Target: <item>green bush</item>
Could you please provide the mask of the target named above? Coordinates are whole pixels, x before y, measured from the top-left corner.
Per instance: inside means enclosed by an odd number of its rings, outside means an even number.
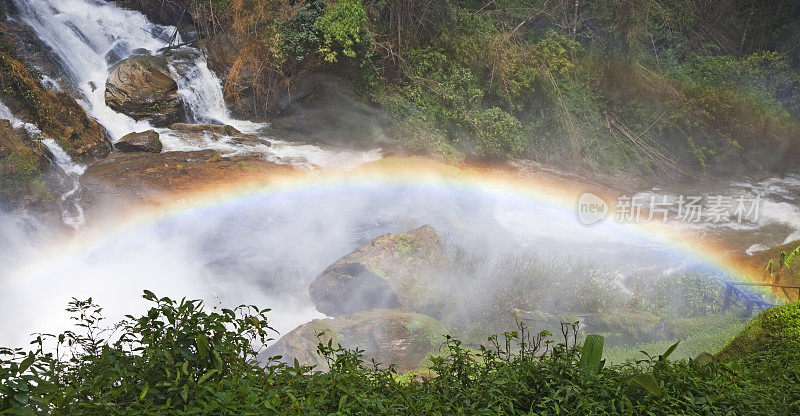
[[[326,7],[321,16],[316,20],[315,25],[322,33],[322,40],[319,50],[325,61],[336,62],[340,54],[350,58],[356,58],[356,45],[362,41],[362,26],[365,22],[367,17],[362,0],[339,0],[333,5]]]
[[[330,342],[317,346],[330,370],[324,373],[302,365],[255,361],[254,345],[268,340],[267,311],[253,306],[207,311],[200,301],[175,301],[144,292],[153,307],[141,317],[129,316],[119,324],[106,328],[99,308],[90,301],[74,301],[69,305],[80,331],[35,338],[36,350],[26,353],[18,349],[0,348],[0,414],[99,415],[148,414],[171,415],[202,414],[229,415],[268,414],[554,414],[742,414],[779,415],[800,412],[800,361],[782,361],[781,371],[761,372],[758,380],[751,377],[760,364],[733,365],[717,361],[667,360],[677,346],[670,347],[664,354],[621,365],[597,364],[602,354],[602,338],[594,336],[592,348],[577,346],[577,324],[562,325],[562,337],[554,341],[549,333],[532,333],[520,322],[516,330],[488,338],[488,346],[472,349],[449,337],[443,340],[443,353],[431,358],[429,371],[414,377],[399,377],[392,368],[364,363],[360,350],[344,350]],[[773,311],[775,330],[782,331],[784,311]],[[53,349],[46,345],[54,340],[59,348]]]

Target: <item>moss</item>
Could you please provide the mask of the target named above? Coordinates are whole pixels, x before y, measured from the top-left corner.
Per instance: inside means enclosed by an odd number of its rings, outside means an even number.
[[[677,318],[664,322],[665,329],[671,334],[664,339],[642,343],[611,345],[605,350],[604,355],[610,362],[618,363],[645,358],[641,351],[651,354],[657,354],[663,352],[677,341],[681,341],[671,359],[694,358],[700,354],[714,352],[734,338],[746,326],[746,319],[736,314],[725,314],[691,318]]]
[[[760,313],[757,317],[750,321],[744,329],[721,350],[716,355],[719,360],[733,360],[746,359],[756,356],[765,354],[784,355],[788,353],[798,355],[798,345],[800,345],[800,300],[771,308]]]
[[[396,234],[391,237],[396,246],[399,252],[395,252],[395,258],[398,258],[400,254],[407,256],[412,254],[419,250],[419,241],[415,236],[407,234]]]
[[[84,161],[107,156],[109,149],[108,142],[104,131],[100,125],[88,117],[80,106],[66,92],[53,92],[43,87],[40,82],[38,73],[23,62],[9,46],[11,39],[8,30],[4,24],[0,21],[0,96],[6,105],[16,113],[23,113],[26,121],[36,124],[47,137],[51,137],[73,158]]]
[[[425,316],[418,316],[405,324],[406,329],[414,334],[416,338],[426,341],[431,347],[441,343],[443,339],[443,335],[447,333],[447,332],[443,325],[433,318]]]
[[[39,166],[35,155],[31,153],[17,151],[3,157],[0,161],[0,194],[9,196],[15,204],[23,199],[29,200],[33,202],[51,201],[55,200],[49,188],[42,178],[42,172]]]

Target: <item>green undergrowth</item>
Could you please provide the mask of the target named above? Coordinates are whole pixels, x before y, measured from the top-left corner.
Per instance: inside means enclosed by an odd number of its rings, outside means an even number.
[[[798,150],[800,106],[796,86],[800,79],[799,26],[800,5],[790,0],[773,1],[758,7],[752,2],[721,1],[712,6],[697,0],[668,1],[655,3],[612,0],[571,3],[540,0],[392,2],[383,0],[225,1],[213,3],[196,0],[182,0],[201,29],[206,32],[208,49],[224,48],[216,57],[227,64],[226,93],[235,106],[247,106],[247,90],[254,89],[263,97],[282,96],[287,81],[308,72],[329,72],[348,78],[366,104],[380,106],[391,121],[392,135],[409,150],[454,161],[469,160],[491,161],[526,158],[574,169],[614,173],[621,171],[653,177],[714,173],[738,174],[746,170],[785,169]],[[265,104],[255,112],[269,113],[271,100],[250,100]],[[237,37],[231,45],[230,31]]]
[[[746,319],[735,313],[721,315],[714,315],[694,318],[672,319],[667,324],[670,335],[661,340],[632,344],[617,345],[608,349],[606,356],[609,361],[619,363],[643,358],[641,351],[663,351],[678,340],[682,341],[671,357],[682,359],[695,358],[701,354],[715,351],[735,337],[745,326]]]
[[[247,305],[232,309],[205,309],[201,301],[186,300],[176,301],[144,292],[152,307],[142,317],[129,316],[118,325],[107,326],[98,307],[89,301],[72,301],[68,310],[76,319],[77,331],[37,336],[29,353],[19,349],[0,349],[0,410],[1,414],[104,415],[152,414],[167,415],[206,414],[222,415],[269,414],[321,415],[326,414],[598,414],[732,414],[785,415],[800,412],[800,361],[797,357],[797,303],[762,312],[732,344],[733,352],[699,358],[671,360],[681,344],[674,344],[634,362],[615,364],[604,358],[603,338],[594,334],[578,345],[577,325],[563,325],[561,335],[531,332],[520,322],[517,330],[489,338],[485,346],[470,349],[451,337],[442,338],[442,354],[430,358],[428,372],[400,378],[392,368],[363,362],[361,351],[320,344],[319,351],[330,371],[276,362],[258,363],[252,346],[268,341],[271,333],[266,310]],[[773,361],[780,365],[753,358],[764,336],[780,340],[767,349]]]

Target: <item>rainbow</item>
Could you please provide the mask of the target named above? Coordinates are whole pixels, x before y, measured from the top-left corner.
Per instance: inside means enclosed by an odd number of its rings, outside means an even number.
[[[294,189],[323,189],[333,186],[343,186],[364,184],[411,185],[427,183],[511,195],[575,213],[578,196],[587,191],[600,196],[606,201],[616,201],[619,192],[602,188],[585,181],[565,178],[556,174],[540,171],[527,174],[500,168],[465,166],[456,166],[422,158],[388,158],[350,170],[315,172],[291,170],[260,178],[248,178],[203,186],[189,192],[166,195],[154,201],[134,207],[123,213],[116,213],[114,221],[106,220],[92,224],[74,235],[66,237],[53,245],[53,253],[47,254],[65,257],[101,247],[105,243],[142,228],[205,209],[222,206],[251,198]],[[743,281],[755,280],[755,271],[730,260],[725,248],[690,236],[678,234],[675,230],[660,223],[629,224],[636,233],[653,242],[664,244],[677,252],[720,270],[735,279]],[[35,264],[21,266],[11,276],[23,279]],[[614,204],[610,203],[610,212],[614,212]]]

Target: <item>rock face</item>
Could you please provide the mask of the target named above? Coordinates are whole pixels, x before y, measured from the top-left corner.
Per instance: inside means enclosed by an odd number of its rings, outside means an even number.
[[[139,133],[130,133],[124,136],[113,145],[118,150],[124,152],[143,152],[160,153],[163,147],[157,132],[153,130],[149,130]]]
[[[9,31],[4,23],[0,21],[0,94],[0,98],[16,117],[38,126],[46,136],[55,140],[72,158],[81,163],[87,163],[107,156],[111,149],[111,145],[102,126],[87,116],[85,112],[67,92],[55,92],[43,87],[38,77],[17,55],[22,56],[26,43],[14,36],[16,32]],[[47,55],[43,50],[42,55]]]
[[[189,133],[209,133],[224,136],[240,136],[245,135],[231,125],[215,124],[200,124],[178,123],[169,124],[169,128],[172,130]]]
[[[224,139],[237,144],[251,146],[271,146],[271,142],[253,135],[243,133],[232,126],[219,124],[201,124],[179,123],[173,123],[168,126],[173,132],[178,133],[193,139],[200,140],[204,138],[209,138],[215,141]]]
[[[309,287],[309,292],[312,300],[319,311],[327,315],[334,316],[377,308],[401,308],[418,312],[430,312],[436,306],[435,282],[444,269],[445,259],[439,236],[433,227],[426,225],[405,233],[384,235],[376,238],[338,260],[316,277]]]
[[[428,354],[435,350],[443,341],[444,328],[433,318],[416,313],[379,309],[328,319],[317,319],[302,325],[287,334],[260,354],[259,358],[263,361],[276,356],[282,356],[281,361],[292,363],[295,358],[303,365],[315,365],[320,370],[328,369],[324,360],[317,352],[318,343],[333,340],[334,346],[337,342],[347,349],[359,348],[364,350],[364,356],[366,363],[373,359],[384,366],[394,363],[399,371],[416,370]],[[319,333],[325,333],[318,338]]]
[[[89,165],[81,180],[83,189],[82,196],[87,217],[106,215],[119,209],[128,209],[135,204],[159,204],[166,200],[173,200],[178,195],[189,194],[209,186],[219,187],[225,183],[236,184],[242,181],[257,182],[268,182],[273,177],[292,173],[294,170],[289,165],[272,163],[258,157],[236,156],[223,158],[214,150],[149,153],[141,152],[115,152],[105,159]]]
[[[182,120],[184,112],[176,81],[170,75],[165,58],[160,56],[137,55],[127,58],[115,65],[106,83],[105,100],[107,105],[114,110],[125,114],[137,120],[147,120],[156,127],[163,127]]]
[[[347,81],[330,74],[303,74],[291,79],[291,92],[277,99],[274,105],[280,114],[272,120],[272,125],[278,135],[285,133],[291,139],[337,146],[354,146],[371,147],[391,141],[384,128],[389,125],[381,111],[359,100],[352,87]]]
[[[23,129],[14,129],[9,121],[0,119],[0,208],[12,208],[38,205],[48,199],[47,190],[40,185],[44,184],[42,178],[48,162],[47,155],[47,150],[41,143],[28,140]]]

